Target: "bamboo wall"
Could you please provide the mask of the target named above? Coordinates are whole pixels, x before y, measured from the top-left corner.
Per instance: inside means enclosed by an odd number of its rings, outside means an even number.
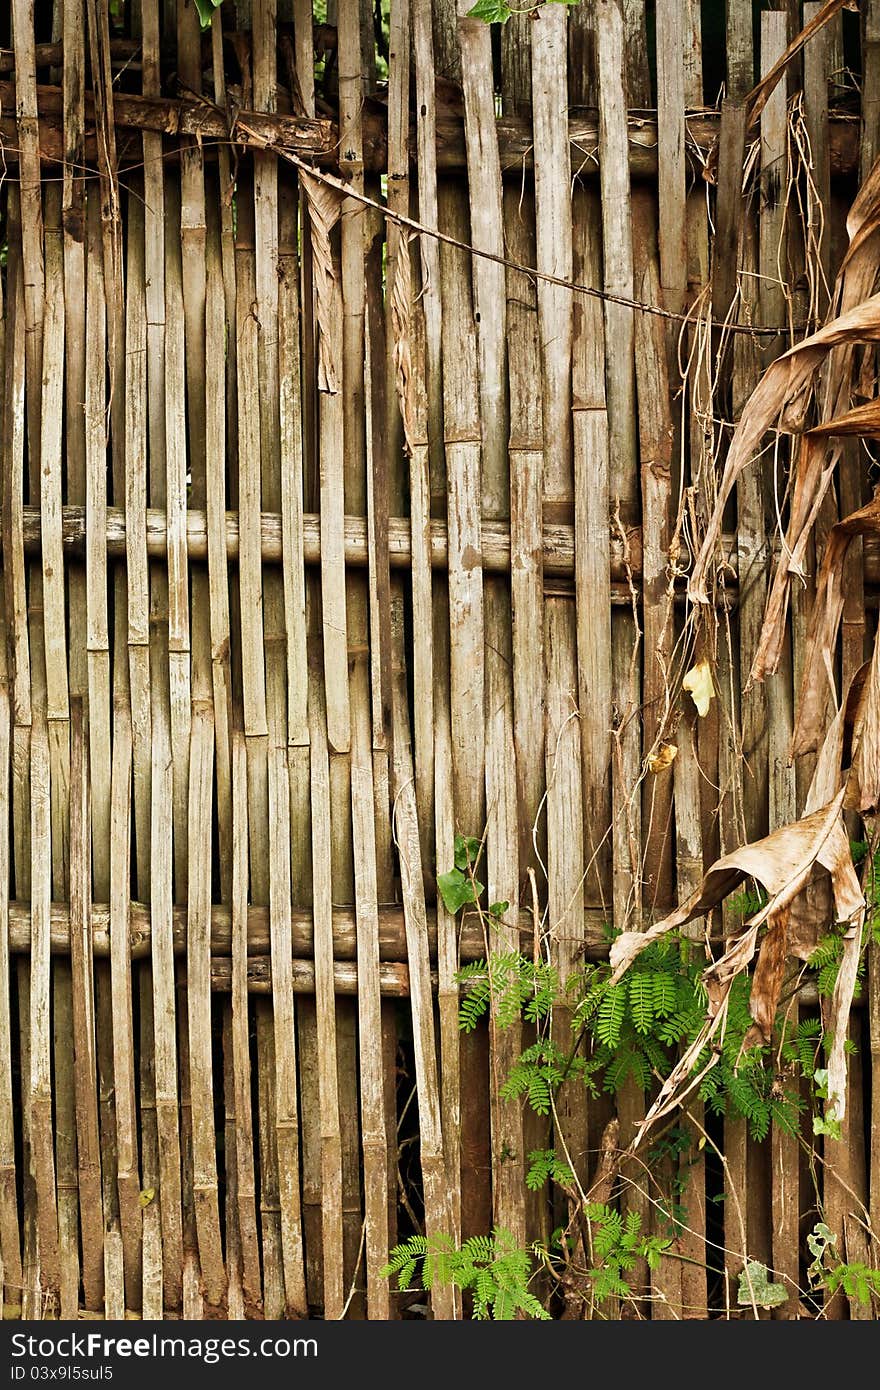
[[[2,283],[2,626],[0,664],[0,1284],[8,1316],[363,1317],[461,1313],[449,1289],[419,1300],[396,1294],[379,1272],[399,1234],[511,1230],[519,1241],[548,1235],[559,1215],[524,1187],[525,1153],[543,1144],[538,1122],[497,1090],[523,1044],[519,1028],[459,1032],[457,968],[485,951],[480,926],[437,905],[436,874],[451,867],[455,832],[484,837],[488,899],[511,904],[491,948],[548,951],[563,976],[602,946],[604,926],[637,927],[685,897],[718,854],[797,816],[810,772],[786,759],[813,581],[796,598],[780,675],[742,696],[762,619],[776,529],[773,451],[741,479],[726,527],[727,579],[712,622],[694,620],[681,586],[708,516],[730,429],[765,364],[824,319],[853,194],[880,147],[880,4],[836,15],[793,62],[751,130],[743,101],[818,4],[753,11],[749,0],[586,0],[487,27],[450,0],[391,0],[389,33],[376,34],[373,6],[338,0],[318,25],[302,0],[227,0],[204,33],[188,0],[14,0],[0,32],[0,210],[6,254]],[[803,1223],[815,1220],[813,1177],[796,1141],[776,1132],[759,1146],[739,1120],[707,1120],[724,1165],[704,1146],[688,1157],[689,1217],[672,1257],[634,1275],[643,1317],[730,1315],[745,1252],[798,1280]],[[818,1178],[829,1220],[878,1206],[876,979],[871,1014],[854,1013],[848,1142]],[[561,1097],[557,1128],[585,1184],[616,1116],[625,1148],[646,1105],[632,1084],[616,1098]],[[845,673],[861,665],[880,567],[869,545],[849,566],[842,658]],[[710,658],[718,691],[704,719],[680,689],[684,670]],[[858,507],[868,472],[855,449],[839,466],[839,514]],[[651,1229],[663,1213],[635,1178],[621,1198]],[[674,741],[675,761],[652,772],[658,751]],[[840,1294],[826,1314],[857,1315]]]

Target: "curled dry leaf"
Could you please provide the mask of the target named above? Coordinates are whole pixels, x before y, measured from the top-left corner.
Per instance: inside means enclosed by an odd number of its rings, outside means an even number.
[[[408,238],[402,233],[398,239],[391,299],[391,318],[393,338],[393,355],[396,388],[401,414],[406,452],[412,454],[415,430],[414,421],[414,392],[412,380],[412,357],[410,340],[411,272]]]
[[[834,650],[844,605],[843,583],[845,562],[853,540],[859,536],[880,532],[880,499],[875,496],[868,504],[832,527],[829,533],[818,578],[816,594],[809,621],[800,695],[791,747],[792,756],[815,750],[822,740],[825,724],[824,713],[829,697],[834,695]]]
[[[300,170],[300,182],[307,199],[310,223],[317,319],[319,328],[318,390],[333,394],[339,390],[334,348],[341,332],[341,290],[337,281],[330,238],[330,232],[340,217],[342,196],[325,182],[314,177],[304,170]]]
[[[771,364],[748,401],[732,438],[714,509],[689,582],[688,593],[694,602],[708,603],[707,574],[710,560],[720,537],[723,511],[736,481],[757,451],[764,436],[784,415],[790,429],[794,417],[803,418],[814,377],[832,349],[842,345],[880,341],[880,293],[853,307],[795,346]]]
[[[769,1038],[778,1001],[782,967],[787,953],[790,913],[816,872],[830,872],[837,921],[850,923],[847,942],[852,932],[856,940],[856,959],[865,904],[850,853],[848,837],[841,816],[845,790],[842,786],[826,804],[761,840],[743,846],[712,864],[696,892],[671,914],[644,933],[623,932],[610,946],[611,982],[616,983],[640,953],[661,936],[712,910],[748,876],[758,881],[768,892],[768,902],[751,918],[723,955],[702,973],[709,999],[706,1024],[671,1072],[644,1121],[635,1143],[653,1122],[680,1102],[718,1058],[714,1052],[701,1075],[695,1078],[691,1074],[701,1054],[726,1019],[731,985],[736,976],[747,969],[756,951],[761,926],[768,924],[752,988],[750,1009],[756,1026],[747,1044]],[[847,967],[842,969],[831,1012],[835,1022],[834,1048],[829,1058],[829,1073],[835,1077],[834,1093],[837,1118],[842,1114],[844,1092],[840,1083],[841,1066],[845,1069],[845,1054],[835,1052],[842,1018],[844,1036],[855,977]]]
[[[876,162],[864,181],[846,219],[850,244],[837,278],[829,322],[820,331],[797,345],[770,366],[746,405],[733,436],[714,509],[688,586],[693,601],[708,602],[707,575],[712,555],[719,540],[723,511],[738,477],[756,453],[765,434],[773,427],[800,428],[818,368],[826,367],[819,415],[824,423],[843,416],[849,407],[855,345],[878,338],[878,295],[868,299],[874,282],[880,247],[880,163]],[[800,440],[792,464],[792,485],[788,529],[769,592],[763,625],[748,682],[759,681],[778,668],[785,635],[791,576],[805,574],[807,543],[821,508],[842,448],[830,434],[809,433]]]
[[[647,761],[649,770],[655,774],[668,769],[674,761],[678,752],[677,746],[671,743],[661,743],[656,750],[649,754]]]
[[[682,682],[682,688],[690,694],[700,717],[705,717],[708,712],[710,703],[715,694],[714,684],[712,678],[711,667],[707,659],[703,659],[686,673]]]
[[[749,681],[760,680],[778,668],[785,633],[791,574],[804,576],[806,547],[838,461],[842,447],[831,438],[836,431],[821,426],[804,436],[792,464],[793,484],[788,528],[768,598],[764,621]],[[837,278],[832,313],[847,314],[866,299],[874,284],[880,245],[880,161],[876,162],[863,183],[846,218],[850,244]],[[851,390],[855,342],[846,341],[832,347],[828,355],[820,416],[826,424],[846,417]]]

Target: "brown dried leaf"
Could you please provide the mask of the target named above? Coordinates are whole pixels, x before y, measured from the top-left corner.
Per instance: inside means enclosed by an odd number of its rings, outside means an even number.
[[[805,434],[805,439],[815,439],[833,436],[853,436],[873,438],[880,437],[880,397],[846,411],[814,427]]]
[[[846,808],[856,810],[864,814],[875,811],[880,805],[880,642],[875,641],[872,659],[854,677],[850,690],[857,679],[863,675],[853,718],[851,764],[845,802]]]
[[[415,437],[415,407],[410,336],[411,296],[411,272],[408,237],[401,233],[397,243],[396,266],[391,297],[391,316],[393,339],[393,355],[396,388],[402,420],[406,452],[411,456]]]
[[[816,596],[810,616],[800,695],[791,747],[791,757],[817,749],[823,736],[824,720],[823,715],[829,694],[834,695],[834,651],[844,603],[843,582],[844,566],[851,542],[858,536],[880,531],[880,498],[875,497],[865,506],[832,527],[828,537],[818,579]]]
[[[750,998],[750,1012],[756,1026],[754,1038],[751,1033],[746,1037],[745,1046],[749,1046],[753,1043],[769,1043],[777,1011],[784,972],[785,961],[788,954],[788,932],[790,908],[784,908],[769,921],[760,949],[753,977]]]
[[[834,829],[839,823],[844,794],[842,788],[830,802],[800,820],[779,829],[762,839],[743,846],[716,861],[707,872],[696,892],[672,913],[643,933],[625,931],[611,945],[612,982],[616,982],[634,960],[652,941],[713,909],[747,877],[752,877],[768,891],[771,900],[746,925],[757,927],[792,901],[805,885],[817,861],[833,872],[833,863],[839,851]]]
[[[341,292],[337,283],[330,234],[341,214],[341,195],[335,189],[304,170],[300,170],[300,181],[307,200],[310,221],[316,308],[319,332],[318,375],[318,390],[332,394],[339,390],[337,368],[334,358],[334,344],[339,341],[341,329]]]
[[[651,772],[656,774],[669,768],[676,758],[678,751],[677,746],[671,743],[661,743],[655,751],[649,754],[647,761],[648,767]]]
[[[682,688],[691,695],[699,717],[707,716],[711,700],[715,697],[715,691],[710,662],[704,658],[688,671],[682,680]]]
[[[842,1115],[845,1095],[845,1054],[837,1036],[844,1037],[855,977],[849,955],[851,934],[859,941],[865,903],[851,857],[847,833],[841,815],[845,789],[841,787],[833,798],[806,817],[720,859],[709,869],[696,893],[668,917],[644,933],[624,933],[612,943],[610,958],[612,968],[611,983],[616,983],[635,958],[655,939],[714,908],[744,877],[753,877],[769,891],[769,901],[747,923],[719,960],[712,963],[702,974],[709,998],[706,1023],[671,1072],[635,1137],[634,1148],[652,1124],[681,1103],[718,1059],[715,1051],[698,1077],[691,1075],[700,1055],[725,1022],[733,979],[748,968],[756,949],[761,925],[768,924],[752,985],[751,1010],[756,1026],[745,1039],[745,1047],[770,1037],[777,1007],[785,958],[789,948],[789,925],[792,906],[802,902],[805,889],[816,872],[830,871],[837,921],[854,923],[847,935],[845,956],[833,1002],[834,1043],[829,1060],[829,1092],[838,1118]],[[825,781],[836,774],[830,771],[834,749],[830,750],[822,776]]]
[[[804,576],[806,545],[817,518],[840,455],[841,445],[834,442],[829,449],[823,435],[813,430],[803,438],[793,466],[793,484],[789,523],[784,545],[773,578],[762,629],[748,684],[777,670],[785,633],[791,574]],[[866,177],[846,217],[850,244],[837,278],[832,314],[846,315],[869,296],[875,282],[880,251],[880,161],[876,162]],[[820,415],[824,422],[842,418],[848,409],[852,382],[854,344],[848,341],[830,349]]]
[[[880,293],[853,307],[795,346],[771,364],[748,401],[732,438],[714,509],[688,585],[689,596],[694,602],[709,603],[706,580],[710,560],[720,537],[724,508],[737,479],[757,451],[764,436],[779,420],[783,413],[803,401],[813,382],[813,378],[831,350],[839,345],[880,341]]]

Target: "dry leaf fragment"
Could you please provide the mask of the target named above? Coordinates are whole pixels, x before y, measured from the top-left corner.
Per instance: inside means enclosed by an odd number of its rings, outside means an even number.
[[[708,712],[710,703],[715,694],[710,665],[708,660],[704,658],[688,671],[683,680],[682,688],[690,694],[700,717],[705,717]]]
[[[341,196],[337,191],[304,170],[300,170],[300,182],[307,199],[311,228],[311,240],[313,255],[313,272],[319,333],[318,374],[318,390],[332,394],[339,390],[337,370],[334,356],[341,331],[341,290],[337,280],[330,234],[341,214]]]
[[[661,743],[656,750],[649,755],[647,761],[649,770],[655,774],[667,769],[671,766],[677,755],[678,751],[677,746],[671,743]]]
[[[756,1026],[746,1043],[754,1043],[769,1036],[778,1003],[781,969],[788,946],[789,912],[818,869],[830,872],[837,921],[851,924],[845,939],[844,958],[832,1003],[830,1027],[834,1035],[829,1061],[829,1113],[840,1119],[845,1105],[845,1055],[843,1046],[855,979],[865,902],[851,858],[847,833],[841,814],[846,789],[841,786],[833,798],[807,816],[719,859],[709,868],[698,890],[675,911],[645,932],[624,932],[611,944],[611,984],[616,983],[638,955],[659,937],[710,911],[746,877],[755,878],[770,894],[767,903],[744,926],[722,956],[704,971],[703,976],[709,999],[706,1022],[665,1081],[636,1136],[634,1147],[655,1121],[675,1108],[719,1059],[714,1050],[699,1075],[693,1076],[694,1066],[725,1022],[733,979],[747,969],[756,951],[760,927],[768,924],[753,984],[751,1012]]]
[[[784,417],[790,420],[793,410],[801,415],[816,375],[830,353],[839,348],[850,348],[853,344],[880,341],[880,294],[875,294],[845,311],[811,336],[803,340],[771,364],[747,402],[732,438],[723,474],[718,486],[716,503],[689,581],[688,594],[693,602],[708,603],[707,579],[710,560],[720,535],[724,508],[738,478],[757,452],[764,435]],[[851,366],[851,356],[846,356],[847,371]],[[829,415],[837,412],[832,405]]]

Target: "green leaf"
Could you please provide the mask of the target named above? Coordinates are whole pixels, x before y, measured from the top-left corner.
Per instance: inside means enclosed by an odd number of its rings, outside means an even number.
[[[483,885],[476,880],[472,883],[461,870],[456,868],[445,874],[438,876],[437,885],[447,911],[454,916],[465,904],[476,902],[478,896],[483,890]]]
[[[509,908],[509,901],[505,900],[494,903],[489,906],[489,914],[496,919],[502,918]]]
[[[740,1275],[737,1299],[738,1305],[751,1305],[753,1301],[759,1306],[766,1309],[779,1306],[787,1301],[788,1294],[783,1284],[769,1282],[767,1268],[762,1262],[749,1260]]]
[[[479,856],[482,842],[477,838],[456,834],[454,841],[454,863],[456,868],[463,871],[467,869],[468,865],[475,865]]]
[[[841,1138],[841,1126],[839,1121],[832,1117],[825,1117],[818,1115],[813,1115],[813,1133],[815,1136],[824,1135],[839,1141]]]
[[[506,23],[513,12],[505,0],[477,0],[476,4],[468,12],[468,17],[479,19],[489,24],[494,23]]]
[[[212,22],[214,12],[222,2],[222,0],[195,0],[195,4],[199,17],[202,29],[208,29]]]

